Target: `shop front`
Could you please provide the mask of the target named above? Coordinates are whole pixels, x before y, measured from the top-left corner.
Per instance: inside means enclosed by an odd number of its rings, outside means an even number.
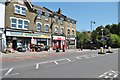
[[[36,45],[40,44],[44,43],[42,44],[48,45],[48,42],[47,42],[50,38],[50,36],[48,35],[38,34],[34,34],[22,32],[8,31],[6,32],[7,40],[7,46],[14,49],[15,50],[18,48],[16,47],[23,46],[27,49],[31,46],[28,44],[32,44]]]
[[[65,50],[66,46],[66,40],[64,36],[52,36],[52,47],[54,51],[56,48],[63,49],[63,46]]]
[[[67,47],[68,49],[72,49],[76,48],[76,41],[75,37],[67,37],[66,42],[67,43]]]

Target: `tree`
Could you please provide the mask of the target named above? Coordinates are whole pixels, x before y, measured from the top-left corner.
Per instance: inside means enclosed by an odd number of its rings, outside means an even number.
[[[120,36],[116,34],[111,34],[111,38],[113,46],[114,47],[120,47]]]

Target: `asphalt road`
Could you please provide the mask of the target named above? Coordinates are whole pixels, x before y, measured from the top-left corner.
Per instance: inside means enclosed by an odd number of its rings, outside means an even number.
[[[2,68],[1,72],[2,70],[2,77],[5,78],[116,78],[118,75],[118,50],[113,50],[112,49],[113,53],[100,54],[96,54],[98,53],[98,50],[96,50],[91,51],[82,51],[84,52],[76,51],[67,52],[63,54],[56,53],[60,55],[51,55],[48,57],[46,57],[38,59],[33,58],[33,59],[18,61],[14,62],[10,62],[2,63],[3,70]]]

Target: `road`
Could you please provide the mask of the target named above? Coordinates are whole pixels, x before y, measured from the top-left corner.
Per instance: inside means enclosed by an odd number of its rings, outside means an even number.
[[[113,53],[99,54],[98,55],[98,50],[88,51],[82,51],[84,52],[78,51],[72,51],[64,53],[57,53],[57,55],[51,55],[48,57],[38,58],[34,58],[27,60],[18,61],[14,62],[8,62],[2,63],[2,76],[0,77],[7,78],[116,78],[118,75],[118,50],[116,49],[117,50],[113,50],[112,49]]]

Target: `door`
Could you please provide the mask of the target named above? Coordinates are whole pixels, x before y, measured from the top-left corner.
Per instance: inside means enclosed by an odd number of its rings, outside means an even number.
[[[16,50],[17,48],[17,40],[13,40],[13,49]]]

